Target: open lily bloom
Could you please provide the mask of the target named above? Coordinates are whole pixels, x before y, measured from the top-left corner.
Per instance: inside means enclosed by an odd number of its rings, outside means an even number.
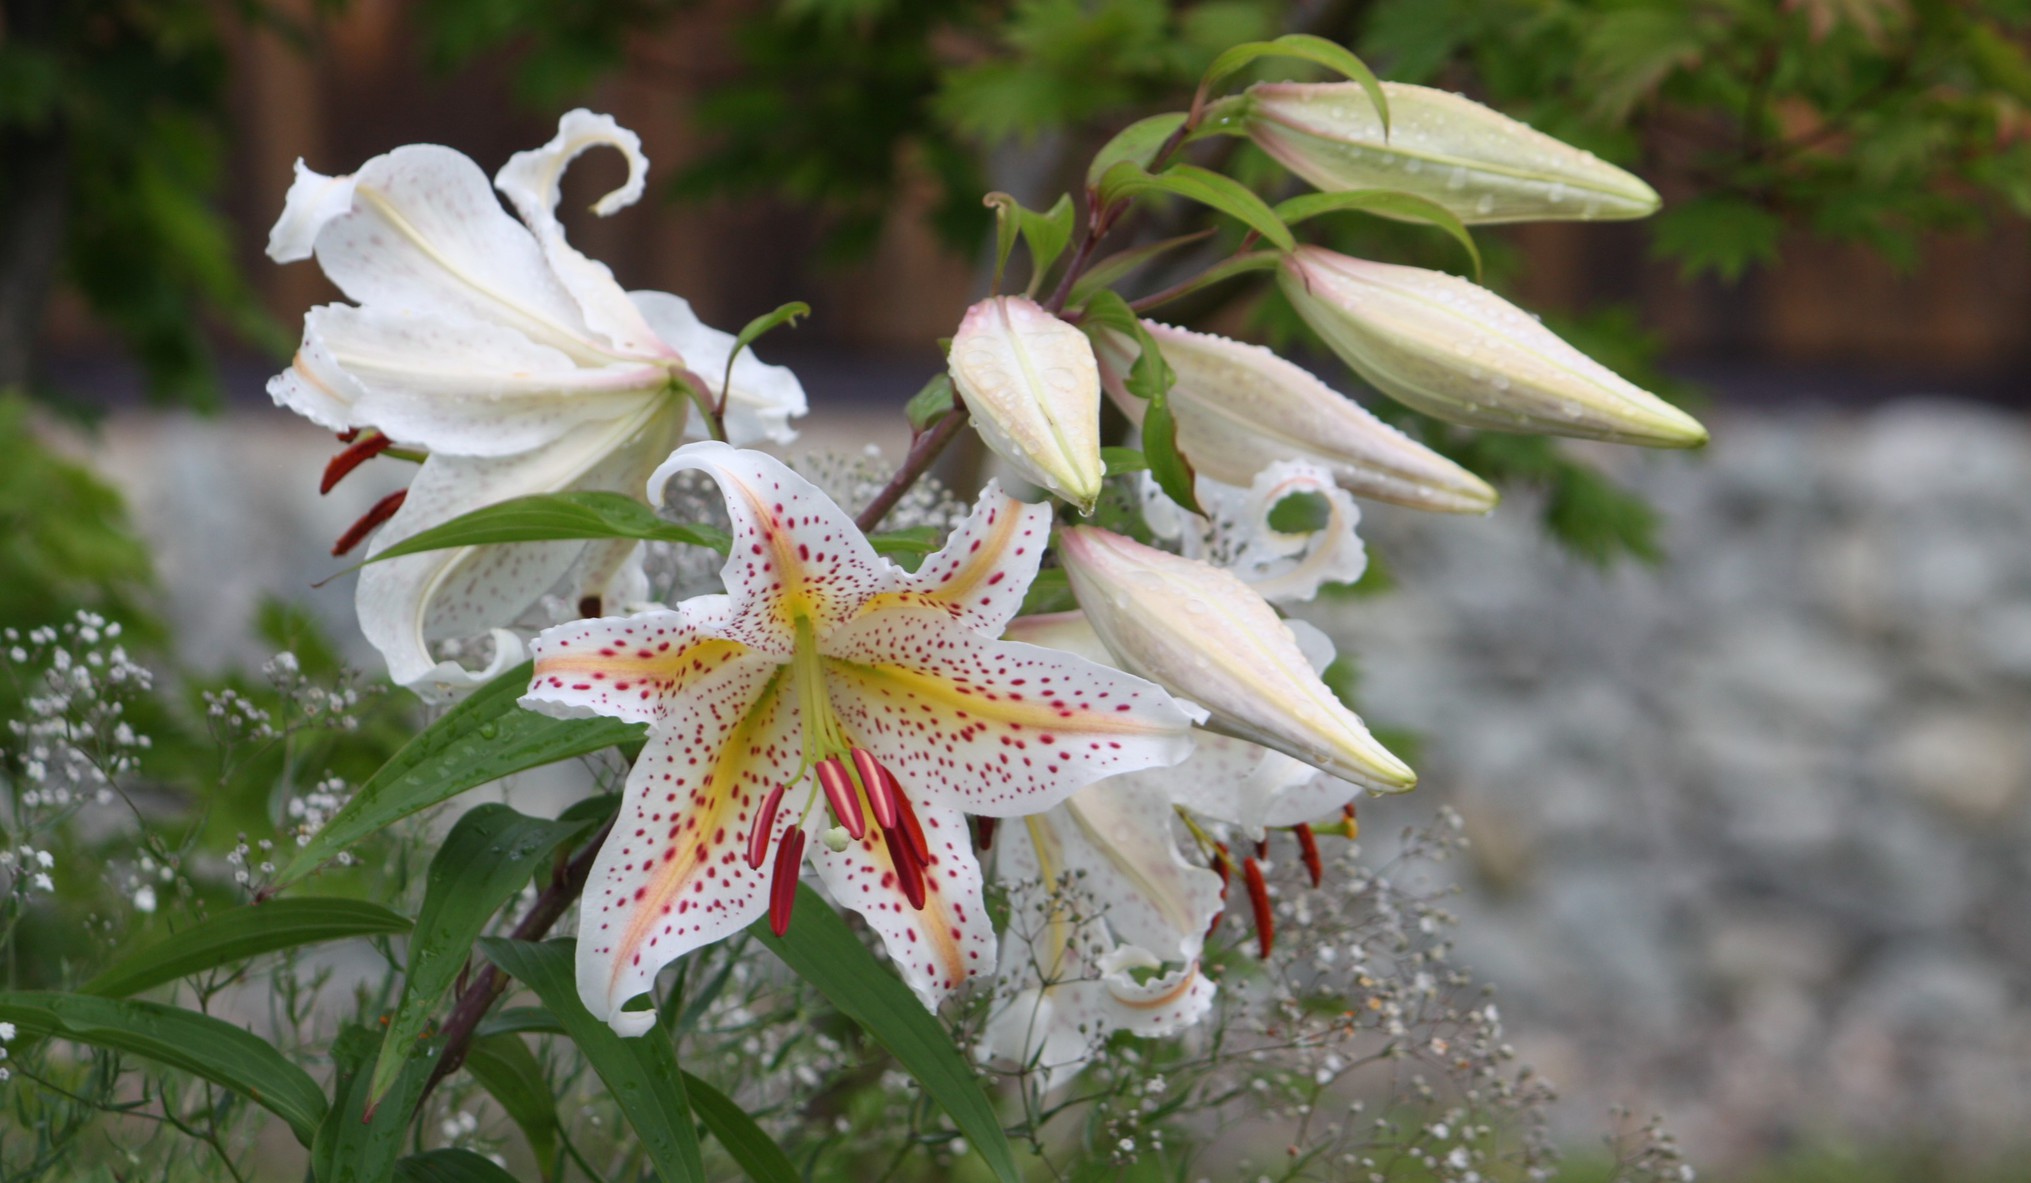
[[[650,740],[631,772],[619,817],[594,866],[581,907],[577,981],[586,1006],[625,1035],[646,1030],[654,1016],[622,1009],[670,960],[767,915],[782,930],[806,851],[832,896],[866,916],[907,981],[930,1006],[966,979],[993,969],[995,947],[963,814],[1003,817],[1040,812],[1101,777],[1176,763],[1190,752],[1188,717],[1158,686],[1072,655],[998,639],[1035,575],[1048,532],[1049,509],[1020,503],[991,485],[942,549],[911,574],[879,557],[848,516],[811,484],[765,454],[707,441],[680,448],[651,477],[652,500],[676,471],[701,470],[719,484],[732,522],[733,548],[722,575],[728,594],[696,597],[671,610],[561,625],[538,636],[528,707],[566,716],[601,714],[649,724]]]
[[[624,292],[606,267],[571,248],[555,215],[562,174],[576,156],[595,145],[616,148],[627,158],[628,180],[593,207],[604,216],[633,203],[643,191],[647,168],[637,137],[607,117],[576,109],[564,116],[551,143],[513,157],[493,182],[521,216],[504,211],[481,170],[465,155],[437,145],[409,145],[372,159],[350,176],[324,177],[301,164],[267,249],[279,263],[314,257],[354,304],[316,307],[306,317],[303,344],[291,366],[268,384],[274,400],[337,432],[368,430],[429,454],[406,497],[375,538],[370,554],[462,513],[516,496],[567,491],[638,492],[652,469],[686,434],[702,434],[702,418],[683,388],[687,381],[725,399],[725,429],[736,442],[791,439],[788,419],[805,411],[804,392],[791,372],[742,354],[721,392],[734,338],[702,325],[683,299],[661,292]],[[439,697],[475,683],[520,659],[519,641],[501,628],[560,586],[567,602],[626,603],[634,544],[566,542],[478,547],[408,556],[365,568],[358,591],[363,631],[384,654],[395,680]],[[479,634],[496,629],[494,666],[478,673],[432,658],[430,642]]]
[[[1178,506],[1145,474],[1142,487],[1144,519],[1157,536],[1177,542],[1182,555],[1230,570],[1272,604],[1311,600],[1323,585],[1352,583],[1360,579],[1367,566],[1366,550],[1357,532],[1361,512],[1350,496],[1336,485],[1330,471],[1308,461],[1282,461],[1263,469],[1248,488],[1238,488],[1200,476],[1196,486],[1198,501],[1209,516],[1202,518]],[[1293,499],[1299,500],[1298,522],[1277,522],[1279,508]],[[1301,525],[1303,529],[1278,529],[1276,524]]]
[[[1200,727],[1193,730],[1193,754],[1180,765],[1157,772],[1127,773],[1082,791],[1081,797],[1118,790],[1139,793],[1153,792],[1207,821],[1237,828],[1251,839],[1261,839],[1269,829],[1305,824],[1328,817],[1361,794],[1362,787],[1275,750]],[[1019,617],[1003,633],[1009,639],[1062,650],[1108,666],[1117,663],[1081,611]],[[1333,643],[1321,632],[1303,621],[1285,621],[1307,662],[1316,673],[1334,660]]]
[[[1147,1037],[1172,1034],[1201,1020],[1210,1008],[1216,987],[1198,971],[1204,935],[1223,907],[1220,878],[1185,861],[1175,848],[1170,800],[1162,787],[1121,776],[1086,787],[1052,810],[1000,827],[996,876],[1010,891],[1011,916],[1001,949],[1001,998],[982,1032],[978,1054],[1039,1071],[1045,1092],[1070,1079],[1114,1030],[1128,1030]],[[1130,970],[1156,971],[1140,981]]]

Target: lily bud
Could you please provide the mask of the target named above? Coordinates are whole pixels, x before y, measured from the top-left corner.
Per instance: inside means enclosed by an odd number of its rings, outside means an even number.
[[[1359,84],[1260,84],[1247,91],[1244,116],[1249,136],[1274,159],[1324,192],[1382,188],[1411,193],[1445,207],[1464,222],[1486,224],[1523,221],[1628,219],[1646,217],[1660,208],[1659,196],[1649,185],[1628,172],[1460,95],[1427,87],[1383,82],[1390,118],[1387,139],[1373,103]]]
[[[981,301],[969,309],[951,344],[948,369],[986,444],[1027,479],[1090,511],[1099,494],[1103,475],[1099,437],[1100,384],[1096,360],[1086,335],[1028,298],[1003,296]]]
[[[1620,377],[1551,333],[1537,319],[1484,288],[1442,272],[1356,259],[1310,245],[1285,256],[1278,273],[1279,285],[1301,316],[1350,367],[1388,396],[1435,417],[1470,427],[1561,435],[1656,447],[1696,447],[1709,439],[1706,429],[1690,416]]]
[[[1312,669],[1292,632],[1263,598],[1230,571],[1154,549],[1099,528],[1075,527],[1061,532],[1060,557],[1088,622],[1121,666],[1206,709],[1209,729],[1280,751],[1350,782],[1383,791],[1402,791],[1416,784],[1413,771],[1374,739],[1360,719],[1340,702]]]
[[[1251,485],[1259,473],[1277,462],[1306,458],[1328,471],[1340,486],[1361,497],[1437,512],[1486,513],[1498,503],[1498,492],[1474,474],[1409,438],[1297,365],[1260,346],[1146,321],[1145,327],[1177,377],[1168,399],[1177,425],[1177,444],[1201,476],[1243,489]],[[1139,426],[1148,404],[1125,390],[1124,379],[1137,354],[1133,340],[1112,331],[1101,334],[1097,349],[1104,388],[1122,412]]]

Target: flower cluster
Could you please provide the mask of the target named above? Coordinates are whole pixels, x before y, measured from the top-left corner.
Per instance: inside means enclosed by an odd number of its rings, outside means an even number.
[[[10,627],[0,632],[9,673],[21,690],[24,718],[8,721],[15,745],[12,753],[23,786],[18,803],[25,810],[62,810],[75,805],[110,802],[117,779],[133,770],[142,753],[151,746],[150,736],[138,733],[125,717],[129,701],[152,686],[152,673],[132,659],[121,642],[122,626],[84,609],[61,626],[42,626],[22,633]]]

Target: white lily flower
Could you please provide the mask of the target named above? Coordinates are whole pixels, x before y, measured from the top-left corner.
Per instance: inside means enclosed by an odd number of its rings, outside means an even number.
[[[1383,82],[1391,122],[1386,137],[1374,104],[1359,83],[1271,83],[1252,86],[1244,99],[1247,133],[1266,153],[1324,192],[1380,188],[1410,193],[1440,204],[1466,223],[1642,218],[1654,213],[1661,203],[1655,190],[1634,175],[1463,96],[1423,86]]]
[[[1326,584],[1350,584],[1359,580],[1367,568],[1366,549],[1358,534],[1360,509],[1327,470],[1307,460],[1275,462],[1260,471],[1248,488],[1238,488],[1200,476],[1195,489],[1204,519],[1178,506],[1145,474],[1142,486],[1144,519],[1156,536],[1177,542],[1181,554],[1231,571],[1272,604],[1308,601]],[[1305,531],[1279,530],[1272,523],[1276,509],[1290,498],[1303,498],[1325,516]]]
[[[1349,366],[1387,395],[1428,414],[1458,424],[1495,430],[1536,432],[1658,447],[1695,447],[1707,441],[1707,431],[1689,415],[1627,381],[1551,333],[1537,319],[1484,288],[1443,272],[1357,259],[1313,246],[1302,246],[1284,257],[1278,272],[1279,285],[1301,316]]]
[[[506,214],[478,167],[458,151],[413,144],[373,158],[351,176],[323,177],[299,163],[285,209],[270,235],[269,254],[280,263],[314,257],[354,304],[316,307],[306,316],[304,342],[291,367],[268,383],[274,400],[337,432],[366,429],[429,452],[422,469],[368,553],[481,506],[527,494],[593,490],[637,494],[655,464],[687,434],[702,434],[702,417],[682,391],[679,380],[700,383],[717,397],[734,338],[700,324],[685,301],[663,292],[623,292],[606,267],[571,249],[555,216],[561,174],[576,155],[595,145],[617,148],[628,160],[628,180],[593,207],[604,216],[633,202],[642,193],[648,165],[635,136],[608,117],[577,109],[564,116],[551,143],[512,158],[494,182],[522,216]],[[358,589],[363,630],[386,657],[394,680],[433,695],[454,693],[520,660],[520,641],[503,627],[560,584],[570,602],[624,603],[637,586],[632,544],[569,542],[490,546],[409,556],[364,568]],[[805,411],[804,392],[791,372],[742,353],[725,391],[727,433],[738,442],[792,439],[788,419]],[[493,666],[477,673],[432,658],[429,643],[491,631],[497,644]]]
[[[1175,848],[1170,800],[1161,786],[1129,783],[1125,775],[1086,787],[1049,812],[1023,818],[998,828],[997,877],[1010,891],[1011,916],[1002,942],[999,1001],[982,1032],[978,1053],[1039,1071],[1046,1092],[1072,1078],[1113,1031],[1128,1030],[1144,1036],[1170,1035],[1197,1022],[1210,1010],[1216,987],[1198,971],[1204,935],[1223,907],[1220,877],[1186,862]],[[1139,983],[1129,970],[1159,971]]]
[[[1362,794],[1361,787],[1276,750],[1200,727],[1193,729],[1194,753],[1180,765],[1154,772],[1130,773],[1101,782],[1081,794],[1116,790],[1157,793],[1205,820],[1237,828],[1256,841],[1273,829],[1306,824],[1331,815]],[[1118,665],[1082,611],[1017,617],[1003,633],[1007,639],[1063,650],[1105,665]],[[1317,673],[1333,661],[1336,649],[1324,633],[1304,621],[1284,621],[1309,666]]]
[[[1358,716],[1344,706],[1313,670],[1293,630],[1256,591],[1230,571],[1161,551],[1099,528],[1081,527],[1061,531],[1059,553],[1073,591],[1093,628],[1121,666],[1208,710],[1212,729],[1282,752],[1343,779],[1381,791],[1403,791],[1415,785],[1415,773],[1373,738]]]
[[[1271,463],[1303,458],[1326,468],[1342,486],[1359,496],[1437,512],[1486,513],[1500,497],[1485,481],[1382,421],[1299,366],[1260,346],[1147,321],[1143,324],[1177,377],[1167,398],[1177,424],[1177,444],[1200,476],[1245,488]],[[1115,331],[1100,333],[1097,350],[1105,390],[1124,414],[1139,426],[1148,404],[1126,391],[1124,380],[1138,352],[1133,340]]]
[[[963,814],[1005,817],[1042,811],[1100,777],[1178,762],[1190,752],[1189,717],[1158,686],[1067,654],[997,639],[1032,582],[1049,533],[1049,508],[1023,505],[991,486],[944,547],[912,575],[880,558],[846,514],[810,483],[769,456],[708,441],[677,450],[651,478],[652,500],[676,471],[699,469],[719,483],[732,522],[733,548],[722,575],[729,594],[696,597],[671,610],[557,626],[535,640],[536,672],[524,705],[560,715],[602,714],[649,724],[649,743],[631,771],[618,821],[596,861],[580,908],[578,987],[588,1008],[624,1034],[641,1033],[654,1017],[620,1009],[675,957],[737,931],[765,913],[783,931],[808,841],[843,825],[852,838],[839,850],[811,841],[807,849],[832,897],[860,911],[882,936],[903,976],[927,1004],[994,965],[995,947]]]
[[[950,375],[984,441],[1026,479],[1090,511],[1100,492],[1104,472],[1099,439],[1100,380],[1092,346],[1083,333],[1026,297],[1001,296],[982,301],[970,307],[953,339],[949,356]]]

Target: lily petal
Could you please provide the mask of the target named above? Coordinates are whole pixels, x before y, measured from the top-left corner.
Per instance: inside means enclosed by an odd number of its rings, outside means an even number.
[[[311,257],[318,235],[327,223],[350,211],[353,201],[354,176],[327,176],[311,170],[300,157],[294,164],[294,179],[285,199],[285,210],[271,230],[267,253],[271,259],[279,263],[299,261]]]
[[[593,212],[604,218],[634,203],[643,193],[649,164],[636,135],[606,115],[579,108],[563,114],[553,140],[539,148],[517,153],[497,173],[494,186],[508,198],[537,237],[550,264],[576,300],[588,325],[624,353],[645,357],[669,357],[674,351],[655,333],[604,264],[591,259],[570,246],[555,215],[563,174],[576,157],[590,148],[605,146],[620,150],[628,167],[627,181],[592,205]]]
[[[356,603],[363,633],[383,653],[394,681],[413,688],[440,663],[429,652],[428,641],[472,636],[518,619],[560,583],[573,603],[590,596],[609,601],[637,543],[527,542],[433,551],[370,564],[361,571]],[[480,506],[527,494],[583,489],[614,491],[637,489],[649,457],[668,447],[667,428],[630,420],[595,422],[574,429],[547,447],[508,457],[477,458],[432,454],[418,471],[400,511],[374,536],[369,557],[405,538]],[[615,435],[630,437],[623,446],[614,447]]]
[[[1067,799],[1062,808],[1026,820],[1056,830],[1066,868],[1083,876],[1082,888],[1103,902],[1105,923],[1116,938],[1173,963],[1197,958],[1205,932],[1222,907],[1219,876],[1186,861],[1176,846],[1171,798],[1160,783],[1169,771],[1132,774],[1092,784]]]
[[[305,190],[301,204],[286,211],[276,233],[285,250],[298,246],[305,227],[320,220],[315,236],[315,254],[328,277],[359,305],[378,304],[394,309],[430,310],[509,325],[585,364],[599,365],[615,357],[607,343],[593,336],[572,294],[560,283],[534,236],[502,209],[484,175],[472,161],[454,150],[434,145],[408,145],[369,160],[351,179],[349,206],[334,216],[335,196],[301,176],[292,194]]]
[[[953,530],[940,550],[926,559],[914,573],[905,573],[906,591],[875,598],[862,609],[862,616],[894,607],[934,605],[946,611],[959,625],[987,636],[998,636],[1020,608],[1026,591],[1036,575],[1047,544],[1053,514],[1047,504],[1026,504],[1003,492],[998,482],[990,479],[968,517]]]
[[[852,521],[818,488],[771,456],[706,440],[677,449],[651,476],[648,489],[650,504],[661,504],[665,483],[680,470],[705,471],[720,487],[731,519],[733,544],[721,578],[739,608],[727,634],[783,659],[793,655],[798,616],[807,617],[821,634],[850,620],[870,597],[902,586],[902,573],[875,551]]]
[[[730,443],[738,447],[766,441],[785,445],[796,438],[788,420],[805,415],[808,401],[800,382],[787,366],[764,364],[749,347],[734,362],[730,382],[726,382],[724,427]],[[681,353],[687,367],[704,380],[711,394],[718,396],[736,336],[704,325],[684,298],[660,291],[635,291],[628,296],[660,339]],[[706,435],[702,419],[695,410],[686,433],[697,436]]]
[[[279,402],[311,415],[295,393],[309,371],[321,380],[313,388],[350,402],[349,422],[371,425],[401,441],[463,456],[504,456],[550,444],[577,425],[596,420],[611,420],[641,410],[648,396],[667,384],[667,373],[658,366],[621,362],[582,368],[559,350],[536,344],[514,329],[449,315],[328,304],[311,310],[305,319],[305,338],[297,365],[276,379],[289,396],[270,385]]]
[[[956,624],[935,608],[912,613],[886,612],[863,618],[824,640],[828,693],[850,735],[880,759],[913,799],[995,818],[1034,813],[1055,804],[1086,784],[1118,773],[1175,764],[1190,754],[1189,717],[1163,690],[1145,680],[1054,650],[985,638]]]
[[[529,690],[520,700],[522,706],[561,718],[604,716],[631,722],[660,723],[671,715],[678,697],[728,664],[749,656],[747,647],[718,635],[725,614],[723,597],[699,597],[676,610],[662,609],[629,616],[580,621],[547,629],[532,644],[535,665]]]
[[[1277,462],[1262,470],[1247,489],[1239,489],[1201,477],[1197,487],[1199,502],[1210,516],[1203,519],[1180,508],[1152,481],[1145,479],[1142,489],[1145,519],[1157,536],[1178,540],[1182,554],[1231,570],[1268,601],[1282,603],[1311,600],[1325,584],[1350,584],[1360,579],[1367,566],[1365,547],[1357,533],[1360,509],[1325,469],[1307,460]],[[1280,531],[1271,524],[1273,512],[1287,497],[1311,497],[1325,516],[1309,531]]]
[[[812,860],[833,899],[859,912],[882,938],[894,964],[928,1009],[935,1010],[945,996],[964,982],[994,971],[996,938],[984,904],[982,876],[964,814],[958,810],[922,805],[916,807],[930,850],[931,861],[924,871],[925,905],[920,911],[912,906],[900,886],[884,838],[874,829],[836,854],[820,842],[812,841]],[[808,825],[815,831],[832,825],[830,817],[817,810]]]
[[[767,908],[769,871],[747,866],[748,832],[768,791],[795,772],[801,755],[799,710],[788,670],[765,658],[747,654],[723,663],[696,681],[655,728],[629,776],[619,817],[595,861],[581,904],[577,969],[579,994],[589,1010],[623,1034],[639,1034],[638,1022],[626,1018],[621,1005],[650,988],[659,969],[691,949],[723,938],[755,921]],[[796,823],[794,810],[779,811],[771,845]]]

